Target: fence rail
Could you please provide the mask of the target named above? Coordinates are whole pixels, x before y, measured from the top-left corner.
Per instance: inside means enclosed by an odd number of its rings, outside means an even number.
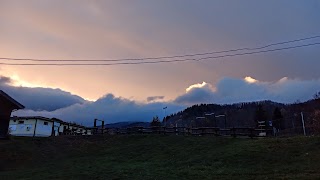
[[[240,136],[255,137],[272,135],[272,129],[262,130],[263,129],[258,129],[251,127],[231,127],[227,128],[209,127],[192,127],[194,128],[186,127],[131,127],[129,128],[122,128],[110,129],[106,129],[107,132],[111,134],[173,134],[177,135],[200,136],[210,135],[215,136],[230,136],[235,137]]]

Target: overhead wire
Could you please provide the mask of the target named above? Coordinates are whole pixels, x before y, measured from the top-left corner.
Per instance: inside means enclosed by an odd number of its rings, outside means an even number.
[[[209,52],[203,53],[187,54],[183,55],[167,56],[152,57],[138,58],[117,59],[48,59],[28,58],[20,58],[4,57],[0,57],[0,60],[17,61],[24,61],[45,62],[111,62],[132,61],[139,61],[152,60],[171,59],[188,57],[201,56],[209,55],[214,54],[218,54],[234,52],[243,51],[250,51],[259,50],[274,46],[288,44],[296,42],[304,41],[313,39],[320,38],[320,35],[316,35],[318,36],[314,36],[303,38],[280,42],[268,44],[263,46],[250,48],[248,47],[226,50]]]
[[[6,63],[0,62],[0,65],[25,66],[99,66],[97,65],[104,66],[127,65],[151,64],[166,63],[180,62],[189,61],[199,61],[211,59],[215,59],[229,57],[241,56],[248,55],[265,53],[270,52],[280,51],[299,48],[320,45],[320,42],[315,42],[317,43],[312,43],[300,45],[286,47],[280,48],[272,49],[257,51],[240,53],[232,54],[228,54],[217,56],[212,56],[199,58],[185,59],[162,60],[154,61],[131,62],[127,62],[109,63],[62,63],[64,64],[58,63]]]

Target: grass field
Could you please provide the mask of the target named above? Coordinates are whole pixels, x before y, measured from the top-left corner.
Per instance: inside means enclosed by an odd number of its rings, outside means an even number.
[[[241,139],[209,137],[194,137],[151,135],[132,135],[128,136],[84,137],[62,137],[42,139],[14,138],[8,141],[0,141],[0,179],[259,179],[315,179],[320,178],[320,137],[305,137],[261,139]]]

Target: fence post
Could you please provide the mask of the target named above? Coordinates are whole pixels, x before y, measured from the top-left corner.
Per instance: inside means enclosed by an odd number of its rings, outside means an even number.
[[[176,122],[175,131],[175,132],[177,136],[179,132],[178,131],[177,123]]]
[[[236,131],[234,127],[232,128],[233,134],[234,139],[236,136],[236,132],[234,131]]]
[[[253,132],[253,128],[250,128],[250,138],[253,138],[254,136]]]
[[[224,119],[225,123],[224,121],[225,125],[225,129],[227,129],[227,116],[225,112],[224,117]]]

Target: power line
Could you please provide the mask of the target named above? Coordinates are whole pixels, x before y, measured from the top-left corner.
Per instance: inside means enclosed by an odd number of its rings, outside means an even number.
[[[4,57],[0,58],[0,60],[24,61],[29,61],[42,62],[40,61],[47,62],[56,62],[54,61],[61,62],[110,62],[131,61],[138,61],[151,60],[168,59],[179,58],[188,57],[201,56],[215,54],[227,53],[231,52],[244,51],[248,51],[259,50],[274,46],[287,44],[297,42],[320,38],[320,35],[316,35],[318,36],[315,36],[303,38],[292,40],[274,43],[268,44],[263,46],[251,48],[246,47],[244,48],[233,49],[229,50],[217,51],[202,53],[191,54],[181,55],[170,56],[150,57],[143,58],[113,59],[78,59],[80,60],[74,59],[46,59],[26,58],[18,58]]]
[[[192,61],[199,61],[211,59],[215,59],[229,57],[241,56],[248,55],[265,53],[270,52],[280,51],[305,47],[320,45],[320,41],[316,43],[304,44],[303,45],[293,46],[281,48],[273,49],[258,51],[241,53],[233,54],[229,54],[217,56],[205,57],[201,58],[185,59],[164,60],[157,61],[129,62],[109,63],[85,63],[81,64],[69,63],[70,64],[52,63],[40,64],[38,63],[0,63],[0,65],[24,66],[97,66],[99,65],[104,66],[125,65],[131,65],[148,64],[169,63],[177,62]]]
[[[234,54],[228,55],[227,53],[227,55],[211,57],[206,57],[198,59],[199,61],[202,60],[216,58],[221,58],[228,57],[239,56],[246,55],[257,54],[269,52],[279,51],[293,49],[305,47],[315,46],[316,45],[320,45],[320,42],[315,43],[305,44],[301,45],[288,47],[273,49],[260,51],[250,52]]]

